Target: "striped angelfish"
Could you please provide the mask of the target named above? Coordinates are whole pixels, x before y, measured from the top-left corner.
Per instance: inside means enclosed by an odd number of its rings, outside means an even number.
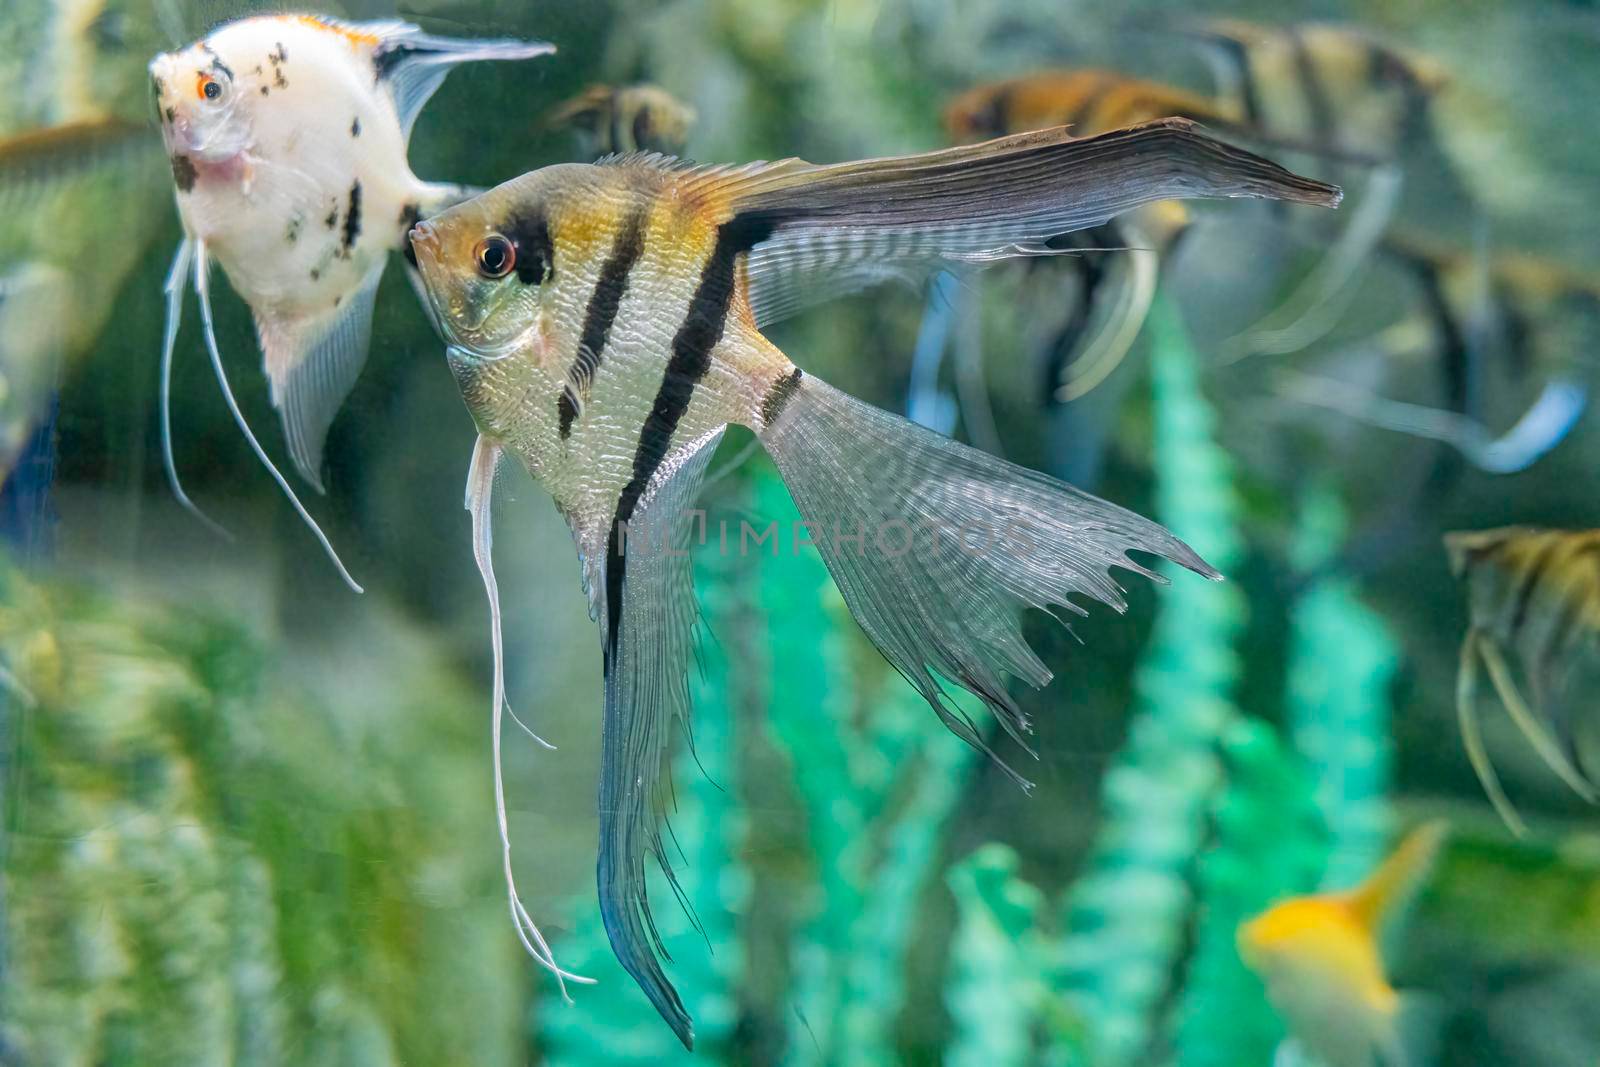
[[[1600,800],[1600,786],[1584,767],[1578,751],[1578,730],[1571,714],[1572,680],[1584,652],[1600,651],[1600,530],[1569,531],[1507,526],[1493,530],[1447,533],[1445,541],[1453,571],[1468,587],[1470,625],[1461,649],[1457,696],[1460,722],[1467,753],[1492,803],[1512,829],[1521,834],[1526,828],[1507,798],[1487,754],[1478,725],[1476,681],[1480,662],[1510,716],[1548,766],[1589,802]],[[1526,698],[1513,673],[1509,653],[1519,665],[1529,692]]]
[[[491,560],[490,495],[496,469],[509,452],[550,492],[572,528],[603,650],[604,697],[598,877],[601,911],[614,951],[686,1046],[692,1023],[663,971],[645,890],[645,854],[664,859],[658,821],[663,757],[673,717],[689,714],[686,668],[697,611],[681,546],[692,531],[692,507],[710,456],[730,422],[750,427],[776,463],[851,611],[872,641],[960,737],[983,749],[980,733],[940,688],[948,680],[980,698],[1014,737],[1028,727],[1006,684],[1008,674],[1040,687],[1052,676],[1021,635],[1022,608],[1074,611],[1073,593],[1124,608],[1111,566],[1154,576],[1127,553],[1150,552],[1212,578],[1216,573],[1184,544],[1150,521],[855,400],[796,367],[761,331],[807,304],[889,279],[1052,250],[1046,240],[1155,201],[1179,197],[1270,197],[1333,206],[1340,192],[1197,133],[1186,120],[1169,120],[1079,140],[1059,128],[921,155],[827,166],[798,160],[700,168],[652,154],[546,167],[444,211],[412,230],[412,246],[454,373],[480,433],[467,488],[478,560],[492,605],[495,735],[504,703],[498,600]],[[519,924],[528,919],[508,886]]]

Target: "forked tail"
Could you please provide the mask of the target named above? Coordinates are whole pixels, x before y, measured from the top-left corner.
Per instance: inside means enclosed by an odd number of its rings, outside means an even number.
[[[1108,572],[1115,565],[1163,581],[1127,554],[1134,551],[1158,555],[1212,579],[1220,576],[1183,542],[1158,525],[1060,482],[971,448],[853,398],[797,370],[767,396],[762,436],[854,617],[884,656],[922,693],[948,727],[968,742],[988,752],[976,726],[950,700],[940,680],[955,683],[979,697],[1018,741],[1029,726],[1006,686],[1007,674],[1042,687],[1052,676],[1021,635],[1022,608],[1088,613],[1069,597],[1078,593],[1124,611],[1123,589]]]

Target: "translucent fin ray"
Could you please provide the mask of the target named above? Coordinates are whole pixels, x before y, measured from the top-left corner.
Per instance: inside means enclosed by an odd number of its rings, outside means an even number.
[[[1077,139],[1064,127],[1016,135],[974,145],[910,156],[827,165],[792,160],[735,168],[722,167],[683,171],[684,191],[722,201],[731,218],[762,236],[749,253],[746,268],[751,305],[760,326],[770,324],[822,298],[836,296],[895,277],[915,280],[940,267],[1025,255],[1058,254],[1046,239],[1101,224],[1139,206],[1170,199],[1248,197],[1335,206],[1341,195],[1336,187],[1300,177],[1258,156],[1200,134],[1189,120],[1169,119]],[[659,168],[680,169],[674,161],[657,160]]]
[[[394,102],[404,137],[408,140],[418,114],[454,67],[464,63],[480,61],[516,61],[556,52],[555,45],[546,42],[505,39],[461,39],[427,34],[415,25],[396,21],[356,24],[356,28],[381,38],[374,57],[381,83],[386,86]]]
[[[693,517],[690,512],[722,431],[699,442],[653,480],[634,513],[622,548],[621,602],[617,634],[607,634],[607,589],[617,578],[606,573],[610,530],[575,529],[607,651],[600,784],[600,844],[597,873],[601,913],[610,943],[619,960],[686,1047],[693,1047],[692,1021],[660,964],[666,954],[651,913],[646,886],[646,854],[654,854],[673,893],[686,903],[666,856],[658,827],[663,815],[663,767],[674,719],[687,720],[690,710],[688,671],[698,610],[692,588],[692,566],[683,548]]]
[[[975,747],[989,751],[976,728],[947,697],[942,685],[953,682],[978,696],[1019,743],[1029,724],[1007,689],[1008,675],[1040,688],[1052,676],[1022,636],[1021,617],[1026,608],[1087,614],[1072,598],[1081,595],[1124,611],[1123,589],[1109,573],[1112,566],[1158,577],[1127,554],[1134,551],[1158,555],[1211,578],[1219,576],[1196,553],[1158,525],[1055,480],[960,444],[848,396],[807,375],[761,437],[805,519],[819,528],[813,538],[854,617],[883,655],[918,689],[949,728]]]
[[[304,324],[282,324],[270,317],[256,316],[257,331],[271,388],[271,402],[279,411],[290,456],[301,476],[319,492],[324,491],[321,475],[323,449],[330,426],[358,378],[369,349],[374,302],[387,259],[379,259],[349,298],[325,315]]]

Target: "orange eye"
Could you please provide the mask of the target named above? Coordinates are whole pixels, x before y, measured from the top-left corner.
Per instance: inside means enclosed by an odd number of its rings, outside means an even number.
[[[479,242],[474,251],[474,256],[479,272],[485,277],[493,279],[502,278],[512,270],[516,261],[515,247],[509,240],[499,234],[493,234]]]
[[[223,87],[217,80],[208,74],[203,73],[198,76],[197,91],[197,97],[209,101],[216,101],[223,95]]]

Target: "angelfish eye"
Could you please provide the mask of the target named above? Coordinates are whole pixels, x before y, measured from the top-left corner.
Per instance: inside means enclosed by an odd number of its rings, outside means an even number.
[[[216,79],[203,73],[199,78],[198,92],[199,96],[208,101],[216,101],[223,95],[223,87]]]
[[[516,258],[515,247],[506,237],[494,233],[480,241],[475,248],[474,255],[478,270],[485,278],[498,279],[507,275],[514,267]]]

